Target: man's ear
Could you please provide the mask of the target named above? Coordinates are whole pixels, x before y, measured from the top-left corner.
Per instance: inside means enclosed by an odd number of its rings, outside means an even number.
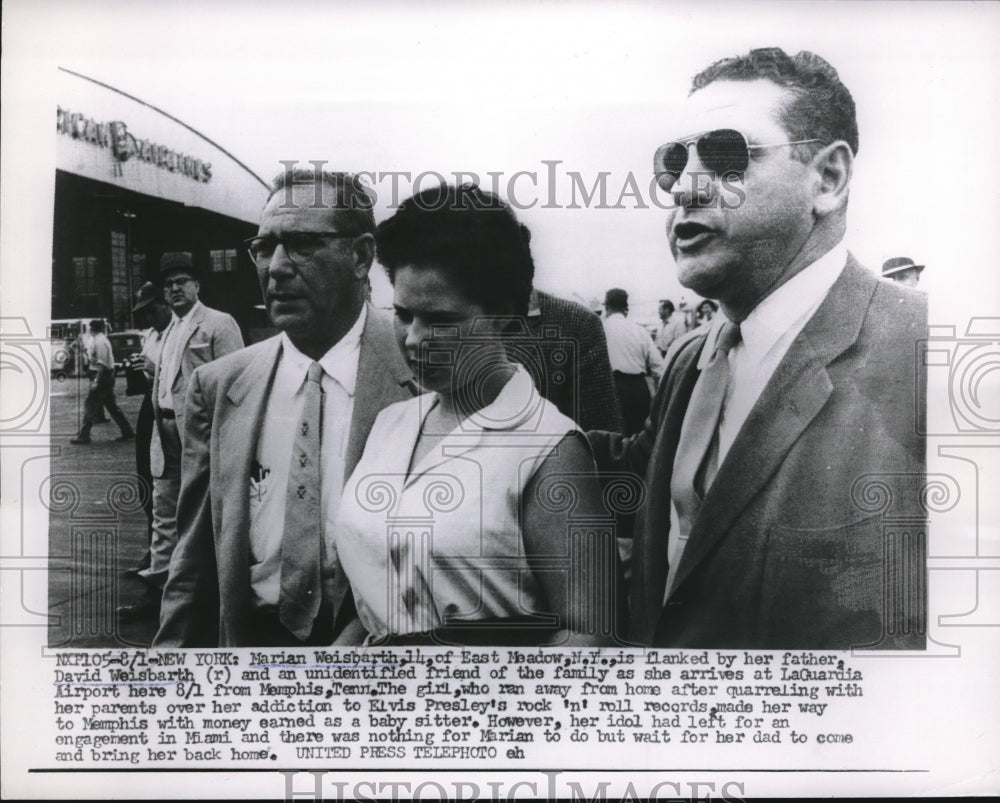
[[[816,171],[816,192],[813,205],[814,214],[819,218],[846,206],[853,169],[853,154],[848,144],[843,141],[837,141],[821,149],[813,159],[812,163]]]
[[[374,260],[375,254],[375,249],[374,236],[368,232],[355,238],[353,245],[354,266],[356,274],[359,279],[363,279],[368,273]]]

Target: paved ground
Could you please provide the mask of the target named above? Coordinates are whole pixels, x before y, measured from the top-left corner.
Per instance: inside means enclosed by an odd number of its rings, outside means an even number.
[[[135,474],[135,442],[115,442],[120,433],[113,422],[94,425],[91,445],[70,445],[82,419],[87,379],[73,377],[53,380],[50,409],[51,442],[53,449],[50,472],[49,575],[49,612],[55,616],[49,632],[50,646],[72,647],[147,646],[154,630],[154,621],[120,624],[116,622],[115,607],[136,601],[144,589],[138,580],[123,576],[125,571],[139,563],[147,546],[147,520],[141,504],[143,491]],[[134,425],[142,397],[124,397],[125,381],[120,376],[116,383],[116,396],[119,406]]]

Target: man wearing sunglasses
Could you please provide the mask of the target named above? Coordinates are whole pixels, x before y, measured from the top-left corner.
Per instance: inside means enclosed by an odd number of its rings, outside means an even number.
[[[682,285],[721,305],[713,321],[684,337],[673,351],[644,431],[629,439],[598,431],[589,434],[602,470],[631,470],[645,477],[647,501],[637,520],[630,608],[630,639],[643,644],[675,647],[816,648],[923,648],[925,637],[924,511],[919,501],[924,478],[923,399],[919,390],[916,343],[926,336],[926,304],[920,294],[880,281],[850,256],[844,243],[849,190],[858,137],[853,100],[832,67],[816,55],[769,48],[717,62],[696,76],[683,113],[672,118],[678,136],[657,151],[654,166],[660,186],[673,197],[666,233]]]
[[[256,235],[245,244],[256,266],[269,316],[280,334],[195,372],[188,397],[183,479],[178,519],[181,535],[165,591],[156,646],[293,646],[329,644],[354,612],[348,584],[338,562],[331,529],[343,482],[355,467],[377,412],[392,402],[410,397],[417,389],[396,345],[391,319],[365,302],[366,281],[374,256],[372,198],[358,179],[350,174],[291,169],[277,177]]]

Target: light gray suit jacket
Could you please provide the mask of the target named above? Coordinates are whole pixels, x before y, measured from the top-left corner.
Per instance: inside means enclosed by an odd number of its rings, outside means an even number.
[[[161,607],[160,627],[152,644],[157,647],[236,647],[251,644],[250,621],[251,610],[249,488],[251,469],[280,352],[280,336],[275,336],[195,371],[191,378],[186,407],[181,489],[177,515],[180,538],[172,560]],[[389,318],[369,306],[361,343],[354,407],[345,460],[345,480],[356,466],[375,417],[387,405],[414,395],[418,389],[397,345]]]
[[[243,348],[243,339],[236,321],[228,314],[200,304],[193,312],[183,341],[177,344],[179,355],[173,375],[169,377],[163,376],[166,367],[162,365],[162,350],[154,373],[152,399],[157,423],[160,411],[158,399],[160,383],[169,381],[174,402],[178,430],[183,433],[184,402],[189,381],[196,368]],[[154,428],[150,449],[151,471],[153,477],[163,477],[164,462],[158,424]],[[173,319],[164,332],[164,345],[175,324]]]

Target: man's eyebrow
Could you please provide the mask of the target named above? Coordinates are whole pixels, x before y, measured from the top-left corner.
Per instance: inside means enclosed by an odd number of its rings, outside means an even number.
[[[394,309],[408,312],[431,316],[443,316],[456,315],[460,316],[465,313],[448,308],[420,307],[410,307],[393,303]]]

